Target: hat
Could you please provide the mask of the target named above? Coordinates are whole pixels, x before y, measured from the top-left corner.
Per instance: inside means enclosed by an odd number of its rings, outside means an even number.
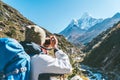
[[[46,35],[44,30],[38,26],[36,25],[30,25],[26,27],[26,31],[25,36],[26,40],[25,38],[26,41],[35,42],[35,43],[40,45],[44,43],[45,41],[45,39]]]

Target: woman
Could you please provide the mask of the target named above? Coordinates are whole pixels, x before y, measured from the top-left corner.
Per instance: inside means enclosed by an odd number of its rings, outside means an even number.
[[[72,70],[72,68],[68,57],[63,51],[58,49],[58,41],[56,37],[55,36],[51,36],[50,38],[50,42],[48,41],[50,44],[46,46],[48,47],[52,47],[50,48],[54,49],[55,55],[55,57],[50,56],[49,54],[44,54],[46,53],[45,51],[49,49],[45,47],[46,45],[45,41],[46,39],[46,35],[44,30],[38,26],[34,25],[30,25],[26,27],[26,34],[25,36],[26,38],[24,42],[21,42],[21,43],[25,49],[27,53],[31,56],[31,79],[34,80],[38,80],[39,77],[39,80],[40,80],[42,76],[41,75],[45,74],[49,75],[50,74],[61,74],[70,73]],[[44,80],[46,79],[41,79]]]

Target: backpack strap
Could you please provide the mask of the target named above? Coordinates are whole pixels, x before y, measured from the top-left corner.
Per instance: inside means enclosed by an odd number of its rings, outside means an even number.
[[[35,55],[36,54],[43,54],[41,47],[42,46],[40,46],[33,42],[32,42],[23,41],[19,43],[24,47],[25,52],[31,56],[31,54]]]

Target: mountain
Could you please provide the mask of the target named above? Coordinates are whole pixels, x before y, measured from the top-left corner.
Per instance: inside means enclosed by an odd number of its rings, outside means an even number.
[[[11,37],[17,39],[19,41],[23,41],[25,38],[25,31],[24,31],[26,26],[28,25],[32,25],[36,24],[26,18],[16,10],[8,5],[4,3],[1,1],[0,2],[0,37]],[[60,49],[61,47],[65,52],[69,54],[70,53],[71,53],[70,49],[73,49],[74,53],[76,53],[80,54],[81,53],[80,50],[67,41],[63,36],[59,35],[56,34],[57,37],[59,42],[60,42],[59,45]],[[51,33],[42,27],[40,26],[42,28],[46,31],[47,35],[52,35],[52,33]]]
[[[66,29],[59,34],[64,34],[65,37],[70,41],[74,41],[74,39],[78,38],[76,37],[81,35],[86,31],[80,28],[77,20],[73,19],[70,24],[69,24],[67,28],[64,28]]]
[[[73,29],[73,27],[75,27],[72,21],[69,26],[68,24],[68,27],[61,32],[60,34],[64,35],[68,40],[74,44],[80,46],[77,44],[83,43],[81,44],[86,44],[93,40],[95,37],[104,31],[111,27],[116,23],[119,21],[120,21],[120,13],[116,13],[113,17],[104,19],[105,20],[101,19],[97,19],[93,18],[86,13],[78,20],[76,20],[77,24],[76,29]]]
[[[86,57],[85,58],[83,63],[86,65],[88,65],[92,67],[98,68],[98,69],[102,70],[102,72],[106,74],[109,78],[108,80],[120,80],[120,63],[119,65],[120,61],[120,34],[119,36],[120,32],[120,21],[116,24],[111,28],[110,28],[102,33],[103,34],[98,35],[95,39],[94,37],[94,41],[93,39],[84,50],[85,51],[88,53]]]
[[[102,21],[102,19],[100,19],[92,18],[88,13],[84,13],[78,21],[79,27],[83,30],[87,30],[96,24]]]
[[[101,22],[96,24],[92,27],[87,30],[84,34],[76,39],[76,41],[81,42],[85,44],[89,42],[98,35],[104,31],[111,27],[116,23],[119,21],[120,21],[120,13],[116,13],[113,17],[105,19]]]
[[[61,30],[60,34],[65,36],[70,42],[74,43],[75,41],[78,37],[83,35],[89,28],[98,23],[102,21],[102,19],[96,19],[91,17],[88,13],[84,13],[79,20],[73,19],[69,25],[62,31]]]

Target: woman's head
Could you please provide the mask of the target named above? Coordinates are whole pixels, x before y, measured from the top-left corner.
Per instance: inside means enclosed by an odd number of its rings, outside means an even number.
[[[36,25],[30,25],[26,27],[25,39],[26,41],[35,42],[36,44],[43,45],[44,41],[45,43],[46,34],[44,30],[38,26]]]

